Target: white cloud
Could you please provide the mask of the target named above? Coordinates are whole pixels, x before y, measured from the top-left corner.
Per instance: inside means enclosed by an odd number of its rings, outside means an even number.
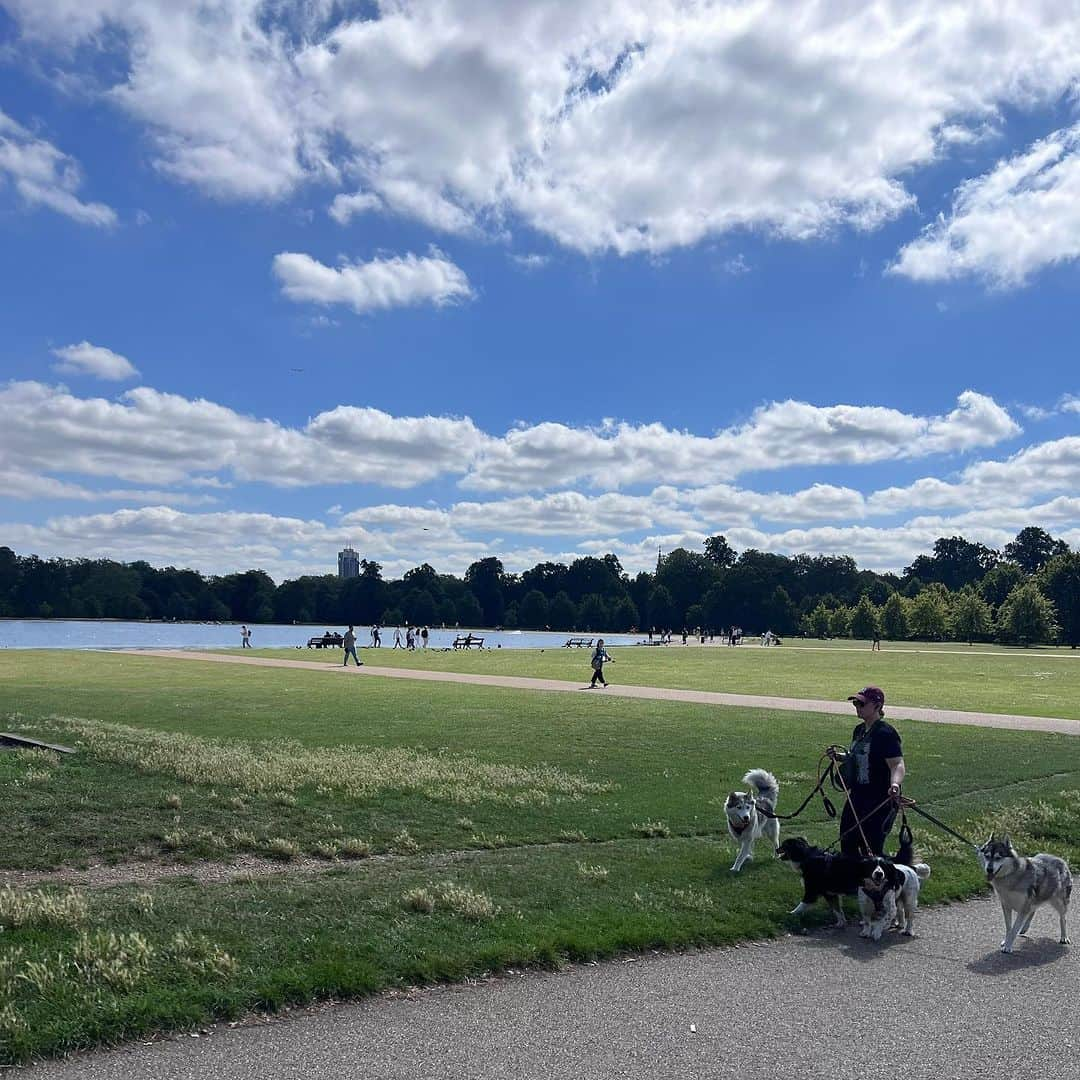
[[[66,346],[52,350],[53,354],[59,358],[61,362],[53,365],[54,370],[62,374],[91,375],[108,381],[120,381],[138,376],[139,372],[127,358],[104,347],[92,345],[85,340],[79,344]]]
[[[964,182],[956,192],[952,212],[931,225],[922,236],[902,249],[890,272],[921,281],[939,281],[974,275],[998,286],[1013,287],[1023,285],[1033,273],[1046,266],[1080,257],[1080,126],[1059,131],[1037,142],[1024,153],[999,163],[986,175]]]
[[[82,184],[81,169],[76,161],[45,140],[37,138],[0,110],[0,182],[8,178],[23,201],[30,205],[44,206],[81,224],[105,227],[116,225],[116,211],[101,203],[81,202],[76,193]]]
[[[778,469],[793,465],[859,464],[963,451],[993,445],[1020,432],[1007,412],[986,395],[967,390],[958,397],[958,407],[945,416],[919,417],[881,406],[839,405],[824,407],[789,400],[760,406],[747,423],[706,436],[674,431],[659,424],[636,425],[610,422],[597,429],[579,429],[556,423],[544,423],[508,431],[502,439],[487,442],[462,484],[483,491],[506,491],[550,488],[580,482],[607,489],[660,481],[697,485],[723,482],[748,472]]]
[[[246,416],[220,404],[138,387],[113,400],[78,397],[66,389],[33,382],[14,382],[0,389],[0,465],[30,473],[113,477],[129,483],[221,486],[231,479],[288,487],[351,483],[407,488],[445,476],[459,476],[462,487],[492,492],[523,492],[566,488],[579,481],[610,495],[571,495],[594,509],[638,514],[642,505],[612,490],[633,485],[679,484],[702,489],[698,505],[712,513],[740,505],[742,513],[778,520],[808,520],[862,512],[857,492],[821,483],[796,494],[755,494],[719,486],[739,475],[796,466],[857,465],[967,451],[995,444],[1019,431],[1006,412],[991,399],[967,390],[960,395],[958,408],[944,416],[920,417],[877,406],[816,406],[790,401],[761,406],[747,423],[704,436],[648,425],[608,422],[596,430],[546,422],[496,435],[481,431],[470,418],[393,416],[376,409],[343,405],[318,414],[300,428]],[[558,520],[563,505],[556,502],[521,504]]]
[[[165,0],[6,0],[26,39],[62,71],[74,65],[79,43],[122,51],[122,73],[106,96],[146,124],[162,171],[218,196],[279,199],[314,179],[376,193],[393,211],[453,233],[516,216],[574,250],[658,253],[736,229],[756,228],[797,239],[837,227],[873,228],[913,205],[904,180],[911,171],[987,135],[1002,108],[1052,102],[1074,85],[1080,71],[1080,21],[1052,0],[1005,6],[985,0],[883,0],[874,4],[687,3],[681,0],[464,0],[380,3],[373,18],[327,0],[290,5],[231,0],[193,6]]]
[[[461,461],[473,458],[486,437],[470,420],[441,417],[394,417],[375,409],[341,406],[313,417],[303,428],[287,428],[271,420],[260,420],[203,399],[193,400],[143,387],[125,392],[118,400],[77,397],[64,388],[19,381],[0,388],[0,466],[42,476],[53,473],[116,478],[132,483],[220,486],[222,472],[240,481],[257,481],[283,487],[308,486],[333,482],[409,487],[461,469]]]
[[[328,211],[329,215],[342,226],[349,223],[353,217],[367,212],[381,209],[383,205],[378,196],[367,192],[358,192],[353,194],[346,194],[342,193],[335,196]]]
[[[303,253],[282,253],[275,256],[272,271],[282,284],[282,291],[287,298],[300,302],[308,301],[324,305],[346,304],[359,314],[398,307],[429,303],[440,306],[472,298],[473,292],[463,271],[433,247],[429,256],[420,257],[410,253],[404,256],[376,259],[366,263],[345,263],[338,269],[327,266]]]
[[[509,257],[516,265],[525,270],[538,270],[543,268],[551,262],[550,256],[534,253],[528,254],[513,254]]]

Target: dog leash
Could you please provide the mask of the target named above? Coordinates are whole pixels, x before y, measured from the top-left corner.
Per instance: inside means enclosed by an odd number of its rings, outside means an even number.
[[[933,815],[922,809],[912,801],[908,808],[930,821],[949,834],[971,847],[977,849],[978,845],[946,825]]]
[[[836,818],[836,808],[823,791],[826,780],[830,779],[835,769],[835,763],[830,761],[828,766],[822,771],[821,762],[827,757],[826,753],[819,760],[819,777],[817,783],[800,806],[793,812],[786,814],[777,814],[762,803],[755,800],[755,805],[758,811],[768,818],[778,820],[790,820],[801,814],[816,794],[820,791],[822,796],[823,806],[829,818]],[[835,787],[835,777],[833,781]]]

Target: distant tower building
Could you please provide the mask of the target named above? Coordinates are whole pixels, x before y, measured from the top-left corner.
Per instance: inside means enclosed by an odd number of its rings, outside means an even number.
[[[663,561],[662,550],[658,544],[658,555],[657,560],[656,573],[659,574],[661,570]]]
[[[338,553],[338,574],[339,578],[344,579],[358,577],[360,573],[360,561],[358,552],[350,547],[347,547]]]

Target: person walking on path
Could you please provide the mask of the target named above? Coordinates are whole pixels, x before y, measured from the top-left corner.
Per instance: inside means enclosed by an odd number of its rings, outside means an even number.
[[[251,640],[252,633],[245,623],[241,628],[242,648],[252,648],[251,644]]]
[[[604,647],[604,640],[599,638],[591,659],[592,679],[589,688],[595,688],[598,680],[601,685],[606,687],[608,684],[603,675],[603,666],[605,662],[614,662]]]
[[[847,752],[834,751],[830,754],[840,765],[841,776],[848,790],[848,798],[841,817],[841,852],[850,855],[882,855],[885,841],[891,830],[902,802],[901,788],[906,772],[900,735],[884,718],[885,695],[880,687],[868,686],[850,697],[860,722],[853,730],[851,744]]]
[[[343,637],[344,657],[343,666],[347,666],[349,656],[351,655],[357,666],[362,666],[363,662],[359,660],[356,650],[356,637],[353,625],[350,624],[347,631]]]

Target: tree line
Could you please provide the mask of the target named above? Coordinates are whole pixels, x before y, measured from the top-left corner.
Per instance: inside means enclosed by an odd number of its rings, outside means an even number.
[[[736,552],[722,535],[707,538],[703,552],[677,548],[658,560],[656,571],[627,575],[615,554],[582,557],[566,564],[545,561],[519,574],[507,573],[498,557],[476,560],[461,577],[440,573],[426,563],[387,581],[378,562],[362,559],[360,576],[343,580],[332,574],[299,577],[277,585],[262,569],[208,578],[195,571],[100,559],[42,559],[0,547],[0,617],[152,619],[325,624],[435,625],[590,631],[721,629],[736,624],[750,632],[839,637],[973,641],[994,639],[1022,643],[1061,641],[1075,647],[1080,639],[1080,554],[1038,527],[1027,527],[999,552],[960,537],[940,538],[899,575],[860,570],[851,556],[775,554],[752,549]]]

